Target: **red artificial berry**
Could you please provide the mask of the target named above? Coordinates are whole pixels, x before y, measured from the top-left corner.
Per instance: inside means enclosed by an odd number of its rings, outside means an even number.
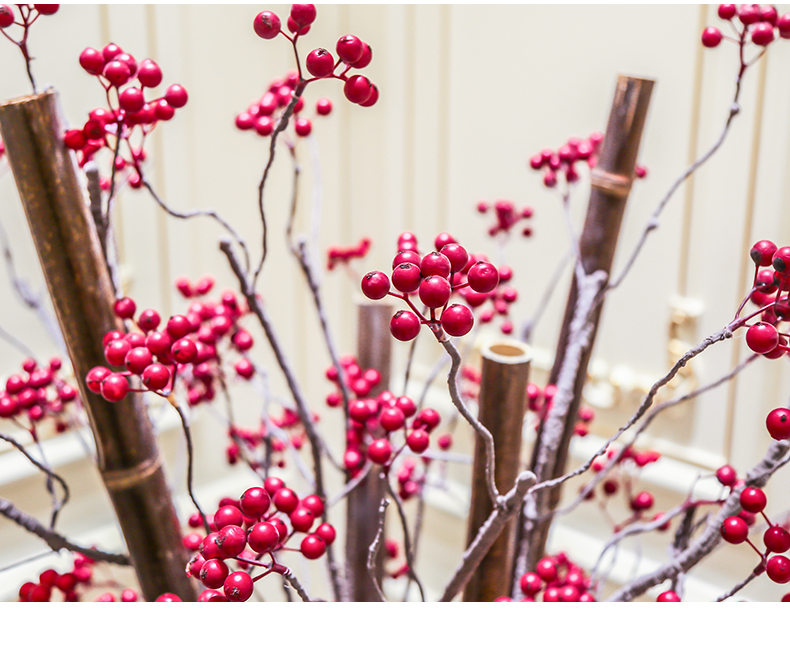
[[[766,495],[762,489],[754,487],[747,487],[740,493],[740,504],[743,509],[751,513],[759,513],[764,510],[767,503]]]
[[[7,395],[0,397],[0,418],[10,418],[16,415],[18,411],[18,404],[16,399],[11,396]]]
[[[420,411],[417,419],[425,428],[429,432],[436,428],[439,424],[441,420],[439,413],[434,409],[430,408],[427,408]]]
[[[733,544],[739,544],[745,541],[748,536],[748,524],[741,517],[735,516],[730,516],[722,523],[721,530],[721,535],[726,542]]]
[[[271,117],[267,116],[260,116],[254,123],[254,127],[257,133],[264,137],[271,135],[274,129],[274,121]]]
[[[387,463],[392,455],[392,447],[390,443],[387,439],[377,439],[370,444],[368,448],[368,456],[372,462],[382,465]]]
[[[158,64],[152,60],[146,59],[139,64],[137,72],[137,78],[141,85],[145,87],[153,88],[159,85],[162,80],[162,73]]]
[[[254,18],[253,25],[255,32],[260,38],[267,39],[271,39],[275,37],[280,33],[281,27],[281,22],[278,16],[274,13],[270,11],[265,11],[260,13]]]
[[[765,322],[759,322],[750,326],[745,336],[747,345],[753,352],[762,354],[769,353],[775,349],[779,343],[779,335],[775,327],[769,323]]]
[[[109,81],[111,85],[118,87],[124,85],[129,79],[132,73],[128,65],[121,61],[112,60],[105,65],[102,71],[102,75]]]
[[[434,251],[422,258],[420,265],[420,271],[423,277],[427,277],[435,275],[445,278],[450,277],[451,267],[451,263],[449,259],[441,253]]]
[[[289,16],[286,22],[287,27],[289,31],[295,34],[302,35],[307,34],[310,30],[310,25],[301,27]]]
[[[330,114],[332,110],[332,105],[331,101],[327,98],[320,98],[316,103],[316,111],[318,115],[326,116]]]
[[[787,275],[790,271],[790,247],[782,247],[775,251],[772,257],[772,264],[775,270],[781,275]]]
[[[421,301],[429,308],[440,308],[446,305],[451,295],[452,289],[447,279],[437,275],[433,275],[425,278],[420,284],[419,289],[419,296]]]
[[[124,363],[127,369],[132,373],[136,375],[141,375],[145,370],[153,361],[153,356],[149,350],[145,347],[137,347],[130,350],[125,357]]]
[[[253,128],[255,123],[255,119],[249,112],[243,112],[236,116],[235,123],[236,127],[241,130],[248,130]]]
[[[458,243],[449,243],[441,247],[440,252],[450,260],[452,272],[460,272],[465,268],[469,259],[469,255],[466,249]]]
[[[300,551],[307,559],[312,560],[320,558],[326,552],[326,542],[319,536],[314,534],[310,534],[303,539],[300,546]]]
[[[499,282],[499,273],[494,265],[485,261],[479,261],[472,265],[468,272],[468,279],[470,288],[476,292],[481,293],[487,293],[493,291],[497,286]]]
[[[763,537],[766,548],[773,553],[784,553],[790,549],[790,532],[779,526],[770,526],[765,532]]]
[[[122,400],[129,391],[129,387],[127,379],[119,374],[110,373],[104,380],[101,385],[101,395],[107,400],[111,402],[116,402]]]
[[[121,108],[129,113],[138,113],[145,105],[145,99],[142,90],[133,86],[122,91],[119,95],[119,106]]]
[[[173,341],[167,332],[161,331],[155,331],[147,334],[145,341],[145,346],[154,354],[158,356],[168,356]]]
[[[344,465],[347,470],[354,471],[358,469],[364,464],[364,456],[356,449],[348,449],[344,455]]]
[[[280,534],[277,527],[270,522],[261,522],[252,526],[248,534],[247,540],[251,549],[257,553],[266,553],[275,549],[283,538]]]
[[[363,107],[370,107],[374,105],[378,101],[379,95],[379,90],[375,84],[371,84],[371,90],[370,94],[366,100],[358,104]]]
[[[183,338],[173,343],[170,350],[173,357],[180,364],[192,363],[198,356],[198,348],[194,341],[189,338]]]
[[[430,441],[430,435],[423,429],[417,429],[410,432],[406,437],[406,442],[409,448],[416,454],[422,454],[429,447]]]
[[[336,538],[336,532],[334,528],[331,524],[327,523],[323,523],[314,531],[315,535],[321,538],[327,545],[331,545]]]
[[[173,341],[183,338],[191,332],[192,326],[187,317],[180,315],[174,315],[169,319],[165,328],[168,334]]]
[[[90,391],[97,394],[101,392],[101,383],[113,372],[105,367],[99,366],[90,370],[86,376],[86,383]]]
[[[314,4],[292,4],[290,12],[290,17],[299,27],[303,27],[311,25],[315,21],[317,13]]]
[[[737,480],[737,473],[733,467],[729,465],[725,465],[716,470],[716,476],[719,482],[724,486],[730,487],[734,486]]]
[[[220,553],[223,558],[233,558],[239,555],[246,548],[247,540],[247,535],[241,525],[231,525],[222,526],[217,536],[216,543],[220,550]],[[215,525],[220,526],[216,522],[215,517]]]
[[[229,568],[223,560],[216,558],[206,560],[200,571],[199,576],[204,585],[209,588],[217,588],[221,586],[229,574]]]
[[[737,11],[736,5],[732,4],[723,4],[718,7],[717,12],[720,19],[726,20],[730,20],[736,15]]]
[[[103,53],[93,48],[87,48],[82,51],[79,57],[79,62],[81,67],[90,74],[95,75],[100,75],[104,69],[105,63]]]
[[[447,334],[456,337],[466,335],[472,328],[474,324],[474,317],[471,310],[467,306],[460,304],[453,304],[446,309],[441,317],[441,323],[444,330]]]
[[[402,410],[404,414],[407,418],[410,417],[416,413],[416,406],[411,398],[403,396],[396,399],[395,406]]]
[[[132,348],[131,344],[126,339],[115,339],[105,346],[104,353],[105,357],[110,364],[116,366],[123,366],[127,354]]]
[[[289,516],[290,521],[293,528],[296,531],[305,533],[309,531],[315,520],[315,514],[309,509],[299,505]]]
[[[362,75],[354,75],[346,80],[344,84],[344,93],[347,99],[353,103],[357,104],[361,104],[367,101],[371,95],[373,88],[372,84],[368,78]]]
[[[391,319],[390,324],[390,329],[392,336],[401,341],[409,341],[413,339],[418,335],[420,328],[420,319],[411,311],[400,310],[395,313]]]
[[[681,597],[675,592],[671,590],[664,592],[659,595],[656,600],[658,602],[681,602]]]
[[[392,270],[392,285],[398,290],[404,293],[412,293],[419,289],[420,284],[423,278],[419,267],[412,263],[406,262],[400,264]]]
[[[229,601],[233,601],[242,602],[248,600],[251,596],[254,588],[254,584],[251,576],[246,571],[236,571],[228,575],[224,581],[223,588],[225,595]]]
[[[374,300],[379,300],[385,297],[388,293],[390,289],[390,281],[385,273],[378,271],[371,271],[364,276],[361,283],[362,293],[368,298]]]
[[[436,251],[440,251],[444,246],[452,243],[457,244],[457,242],[453,236],[447,232],[442,232],[436,236],[434,242],[434,246]]]
[[[403,263],[411,263],[415,265],[419,268],[422,259],[415,249],[400,249],[393,259],[392,268],[394,269],[399,265]]]
[[[314,77],[321,78],[326,77],[331,75],[334,69],[335,63],[333,56],[327,49],[319,48],[309,53],[306,59],[306,65],[307,69]]]
[[[60,6],[59,4],[33,4],[34,8],[42,15],[52,15],[58,11]]]
[[[533,572],[527,572],[521,576],[519,583],[521,591],[528,596],[533,596],[542,590],[543,582],[540,576]]]
[[[161,317],[154,309],[147,309],[143,311],[138,319],[138,325],[142,331],[147,332],[155,330],[161,322]]]
[[[782,584],[790,582],[790,559],[784,556],[777,555],[770,558],[766,564],[766,572],[769,578],[774,582]]]
[[[550,557],[544,557],[536,564],[536,568],[535,570],[537,574],[543,581],[552,582],[557,579],[557,566],[555,560]]]
[[[324,504],[321,499],[316,495],[309,495],[301,500],[300,505],[312,511],[315,516],[319,516],[323,515],[325,509]]]
[[[772,265],[772,260],[773,256],[777,250],[777,246],[772,241],[766,240],[761,240],[753,245],[750,251],[750,257],[756,265],[763,267],[768,267]]]
[[[642,491],[635,496],[631,501],[629,506],[635,511],[643,511],[652,507],[654,503],[654,498],[652,494],[646,491]]]
[[[181,85],[173,84],[167,88],[164,97],[168,104],[174,108],[181,108],[188,102],[188,93]]]
[[[132,319],[136,310],[136,304],[131,298],[125,297],[124,298],[117,300],[114,305],[114,312],[123,319]]]
[[[766,427],[771,437],[776,440],[781,440],[790,439],[790,410],[785,408],[776,408],[769,413],[766,419]]]
[[[719,45],[722,40],[722,35],[719,29],[714,27],[709,27],[703,31],[701,39],[703,46],[709,48],[713,48]]]
[[[759,5],[742,4],[738,9],[738,17],[742,24],[747,25],[752,24],[760,20],[761,14]]]
[[[253,376],[255,372],[255,368],[254,364],[250,360],[246,358],[242,358],[234,365],[234,369],[239,376],[245,379],[249,379]]]
[[[790,13],[783,15],[777,19],[776,25],[779,30],[779,34],[781,38],[786,39],[790,39]]]
[[[277,509],[281,512],[289,514],[295,510],[299,503],[299,499],[295,492],[291,489],[286,487],[282,487],[273,496],[272,501]]]
[[[227,526],[242,526],[243,522],[243,516],[241,510],[236,506],[231,504],[220,506],[214,515],[213,520],[215,527],[219,529],[222,529]]]
[[[760,46],[766,46],[774,40],[774,26],[768,22],[758,22],[753,28],[751,32],[751,38],[753,43]]]
[[[364,43],[356,36],[348,34],[339,39],[336,45],[336,51],[341,61],[347,65],[351,65],[361,58],[364,53]]]
[[[307,137],[311,132],[312,128],[312,124],[309,119],[300,117],[301,118],[296,119],[294,128],[297,135],[301,137]]]
[[[354,68],[360,69],[368,66],[372,60],[372,48],[368,44],[363,42],[363,50],[362,55],[350,66]]]

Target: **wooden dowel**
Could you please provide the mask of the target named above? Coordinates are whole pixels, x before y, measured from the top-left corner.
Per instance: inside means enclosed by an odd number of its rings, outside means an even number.
[[[646,79],[619,76],[598,164],[591,172],[591,191],[585,223],[579,242],[582,267],[587,275],[599,270],[610,274],[624,212],[634,176],[638,152],[654,82]],[[539,429],[532,456],[531,469],[536,472],[538,482],[561,476],[566,469],[568,451],[575,425],[575,417],[578,410],[603,304],[602,299],[592,315],[593,327],[590,343],[582,355],[574,385],[574,395],[564,423],[564,429],[557,454],[544,466],[537,466],[543,430]],[[570,324],[576,309],[578,292],[575,275],[568,300],[549,382],[555,385],[562,368],[568,343]],[[537,561],[543,556],[551,518],[533,527],[528,540],[527,568],[532,569]],[[562,491],[560,487],[540,492],[537,498],[537,514],[542,515],[556,508]]]
[[[62,329],[82,399],[96,442],[99,469],[116,512],[144,597],[151,601],[162,593],[171,592],[188,601],[196,600],[196,593],[190,579],[185,578],[186,554],[158,448],[141,394],[131,393],[121,402],[111,403],[86,389],[84,377],[92,367],[105,364],[101,341],[106,331],[122,328],[114,312],[111,285],[98,237],[78,179],[72,155],[62,143],[63,129],[56,92],[48,92],[0,104],[0,126],[11,166],[58,320]]]
[[[527,345],[512,340],[489,345],[483,350],[478,420],[493,434],[496,461],[494,475],[499,492],[508,492],[519,473],[522,431],[527,402],[526,391],[528,382],[531,353]],[[515,523],[511,520],[493,543],[464,589],[463,601],[490,602],[501,596],[510,595],[510,575],[513,568]],[[486,452],[483,442],[477,436],[475,446],[470,510],[468,517],[467,547],[475,538],[479,530],[493,511],[485,477]]]
[[[357,602],[374,602],[382,600],[372,580],[367,565],[370,545],[375,541],[380,504],[386,493],[383,480],[379,478],[381,468],[373,467],[363,481],[347,496],[346,527],[347,531],[346,552],[347,580],[349,584],[351,600]],[[362,370],[375,369],[381,374],[381,381],[370,391],[370,397],[374,397],[389,388],[391,367],[391,336],[389,330],[389,322],[392,315],[392,305],[380,303],[363,303],[358,306],[357,362]],[[379,551],[375,558],[375,577],[380,584],[383,574],[384,552]]]

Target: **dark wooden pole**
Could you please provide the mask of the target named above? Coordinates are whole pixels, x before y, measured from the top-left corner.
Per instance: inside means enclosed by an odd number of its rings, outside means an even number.
[[[374,467],[365,478],[347,497],[347,533],[346,548],[347,580],[349,584],[351,600],[357,602],[371,602],[380,601],[380,597],[374,585],[367,566],[369,549],[376,536],[380,503],[386,492],[383,480],[379,478],[380,468]],[[389,304],[377,303],[362,303],[358,310],[357,360],[361,370],[375,369],[382,375],[379,384],[371,391],[370,396],[374,397],[389,388],[391,365],[391,336],[389,330],[389,322],[392,316],[392,308]],[[376,579],[380,584],[383,574],[384,552],[378,551],[374,570]]]
[[[634,176],[638,152],[654,82],[650,80],[619,76],[601,152],[596,167],[592,170],[591,191],[585,223],[579,242],[582,267],[587,275],[599,270],[610,274],[624,212]],[[561,476],[566,470],[568,450],[575,426],[575,417],[581,401],[581,395],[603,305],[602,299],[593,313],[593,329],[589,344],[583,353],[576,375],[573,398],[564,423],[564,430],[557,454],[543,466],[536,465],[543,436],[540,428],[533,450],[531,469],[536,472],[538,482]],[[575,313],[578,295],[575,275],[567,303],[549,384],[555,384],[562,368],[568,343],[570,323]],[[532,569],[537,561],[543,556],[551,517],[532,528],[528,541],[527,568]],[[558,488],[540,491],[537,500],[537,509],[539,516],[555,509],[562,491]]]
[[[493,434],[496,461],[494,474],[497,489],[504,494],[512,488],[519,473],[522,431],[527,402],[526,394],[531,356],[528,345],[512,341],[492,344],[483,350],[478,420]],[[464,589],[463,601],[490,602],[501,596],[510,595],[510,581],[515,553],[514,541],[516,528],[514,519],[508,524],[488,551]],[[471,544],[481,527],[493,510],[485,478],[486,448],[478,436],[475,444],[471,500],[468,522],[467,546]]]
[[[113,312],[113,295],[100,244],[79,183],[72,155],[62,143],[63,129],[56,92],[48,92],[0,104],[0,125],[8,156],[59,323],[63,332],[82,398],[96,442],[99,470],[115,509],[144,597],[151,601],[164,592],[173,593],[188,601],[196,600],[196,592],[185,573],[187,556],[182,544],[179,525],[165,477],[163,465],[141,394],[130,393],[122,402],[110,403],[86,388],[84,378],[92,367],[105,364],[101,341],[105,332],[123,326]]]

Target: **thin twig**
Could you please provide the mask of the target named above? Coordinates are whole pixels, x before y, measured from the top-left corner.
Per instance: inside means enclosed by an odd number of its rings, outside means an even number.
[[[522,325],[521,336],[524,342],[529,342],[536,327],[547,307],[559,284],[560,279],[568,263],[574,257],[574,251],[572,247],[557,265],[531,317]]]
[[[747,577],[735,585],[729,590],[717,598],[714,602],[721,602],[731,597],[742,589],[757,577],[765,572],[765,567],[763,562],[760,562]]]
[[[282,575],[285,580],[290,584],[304,602],[311,602],[315,601],[307,593],[297,578],[289,568]]]
[[[403,535],[405,558],[408,569],[409,577],[417,584],[422,601],[426,602],[426,595],[421,581],[414,570],[412,547],[408,525],[401,499],[393,489],[389,480],[382,472],[381,478],[385,480],[385,483],[390,496],[395,503],[401,523]]]
[[[369,575],[373,583],[375,589],[380,598],[380,601],[385,602],[386,598],[376,577],[376,563],[381,543],[384,527],[386,509],[390,502],[386,498],[382,498],[378,512],[377,527],[377,531],[373,541],[370,545],[366,564]]]
[[[199,504],[193,492],[193,471],[194,455],[191,431],[186,414],[172,395],[167,399],[179,415],[184,433],[187,449],[187,488],[190,498],[197,510],[203,523],[207,535],[211,530],[207,518]]]
[[[0,497],[0,514],[11,520],[42,539],[53,551],[58,552],[63,549],[81,553],[91,559],[122,565],[130,565],[130,558],[125,555],[104,552],[91,547],[85,547],[72,542],[53,530],[45,528],[40,522],[15,507],[13,503]]]

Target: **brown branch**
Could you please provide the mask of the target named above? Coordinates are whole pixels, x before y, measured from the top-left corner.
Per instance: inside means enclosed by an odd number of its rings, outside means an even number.
[[[167,399],[176,411],[180,419],[186,442],[187,452],[187,487],[188,493],[201,518],[206,534],[212,533],[207,518],[197,500],[193,491],[193,475],[194,453],[190,426],[186,415],[181,407],[176,401],[172,393]]]
[[[414,560],[408,524],[403,507],[401,499],[393,489],[388,478],[382,473],[381,478],[385,480],[387,489],[393,501],[395,502],[402,528],[403,535],[405,559],[408,569],[409,578],[417,584],[422,601],[426,602],[426,595],[422,584],[414,569]]]
[[[45,528],[39,521],[15,507],[13,503],[0,497],[0,514],[44,540],[53,551],[58,552],[63,549],[81,553],[91,559],[127,566],[131,564],[127,555],[109,553],[89,547],[85,547],[72,542],[53,530]]]

